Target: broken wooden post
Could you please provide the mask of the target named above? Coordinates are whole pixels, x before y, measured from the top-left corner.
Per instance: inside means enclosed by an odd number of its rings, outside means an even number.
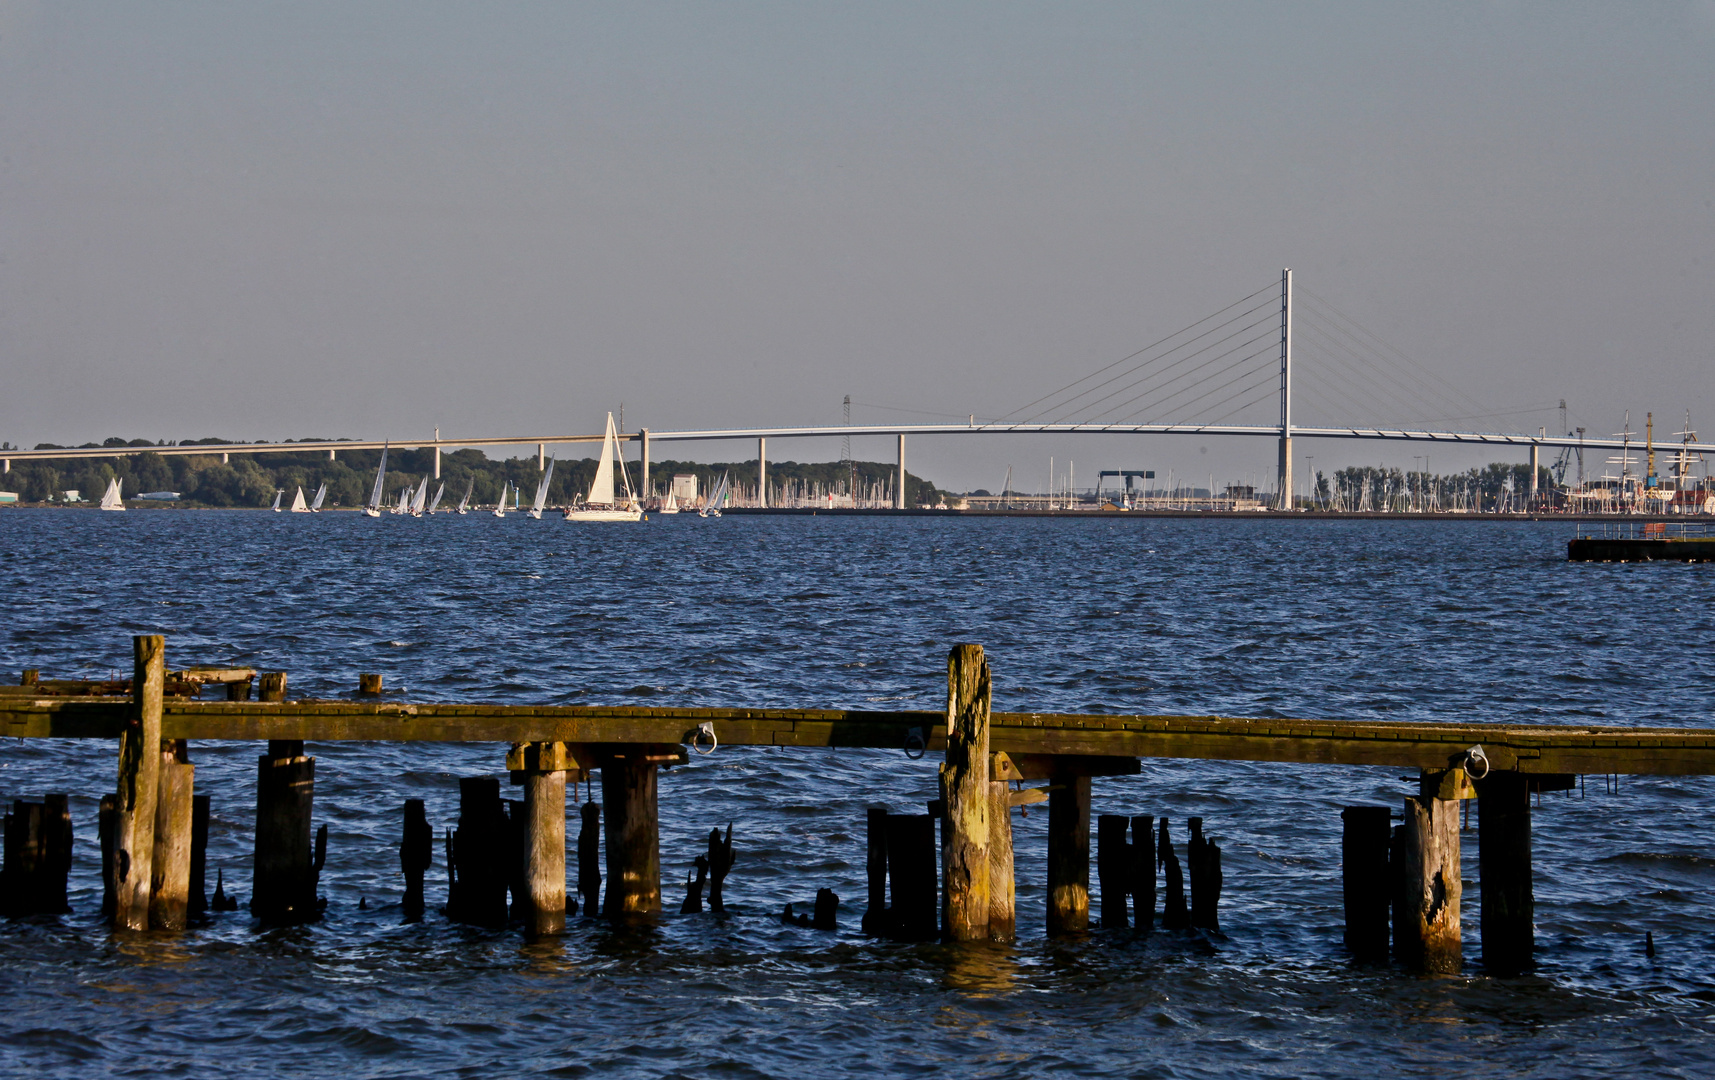
[[[113,926],[119,929],[144,930],[148,928],[159,773],[164,675],[164,638],[156,635],[134,636],[134,659],[132,708],[120,738],[118,783],[113,848],[114,899]]]
[[[244,702],[250,699],[254,677],[250,676],[239,680],[229,681],[224,684],[226,700],[236,702]]]
[[[43,859],[43,805],[18,799],[4,820],[4,860],[0,875],[0,914],[15,916],[34,914]]]
[[[100,847],[102,888],[101,918],[114,925],[118,889],[116,848],[118,823],[118,797],[115,793],[101,796],[98,812],[98,835]]]
[[[733,824],[729,821],[724,840],[718,828],[711,830],[706,858],[710,868],[710,910],[717,913],[724,912],[724,882],[734,862],[733,835]]]
[[[1004,943],[1016,941],[1016,889],[1011,821],[1011,792],[1005,780],[992,780],[989,784],[990,813],[989,871],[990,875],[988,933],[989,940]]]
[[[1528,781],[1519,773],[1492,773],[1477,783],[1479,827],[1480,905],[1480,933],[1484,966],[1496,974],[1515,974],[1532,968],[1534,947],[1534,898],[1532,876],[1531,828]]]
[[[452,834],[449,852],[450,891],[446,914],[452,920],[492,928],[505,928],[507,921],[507,894],[511,868],[506,856],[511,847],[497,777],[464,777],[459,780],[460,808],[457,826]]]
[[[1188,822],[1190,837],[1187,846],[1190,889],[1190,905],[1189,924],[1191,928],[1218,931],[1218,902],[1223,880],[1220,864],[1220,847],[1202,837],[1202,817],[1189,817]]]
[[[192,794],[191,840],[187,919],[193,923],[202,919],[208,911],[208,899],[206,891],[206,871],[208,831],[211,811],[211,796]]]
[[[990,903],[989,836],[989,729],[991,693],[990,672],[980,644],[956,645],[948,655],[948,690],[946,712],[948,743],[942,777],[944,825],[942,934],[944,941],[987,941]]]
[[[1459,801],[1414,795],[1405,799],[1405,819],[1401,828],[1395,884],[1398,890],[1393,930],[1395,953],[1406,966],[1428,973],[1458,973],[1462,962],[1460,906],[1462,890],[1458,813]]]
[[[1386,960],[1389,945],[1390,881],[1389,853],[1391,830],[1391,811],[1386,806],[1351,806],[1343,809],[1342,870],[1345,923],[1344,943],[1355,958],[1367,962]]]
[[[379,696],[383,691],[383,675],[375,673],[360,673],[358,694],[364,696]]]
[[[1130,891],[1133,899],[1135,927],[1146,932],[1154,928],[1156,901],[1156,852],[1153,816],[1134,816],[1130,819],[1132,836]]]
[[[694,861],[694,875],[687,879],[687,895],[680,908],[680,914],[694,914],[703,912],[703,895],[708,879],[709,861],[706,855],[699,854]]]
[[[405,889],[402,901],[402,914],[405,921],[418,921],[423,917],[425,906],[425,874],[432,864],[434,833],[427,820],[424,799],[406,799],[404,806],[400,858],[401,870],[405,880]]]
[[[42,832],[43,850],[42,875],[36,902],[37,910],[42,913],[55,914],[70,912],[68,880],[73,854],[73,835],[68,796],[63,793],[44,795]]]
[[[1168,818],[1162,817],[1159,821],[1156,845],[1156,857],[1163,871],[1164,894],[1162,920],[1162,928],[1166,930],[1183,930],[1189,927],[1189,914],[1187,909],[1181,865],[1171,842]]]
[[[1127,902],[1131,873],[1131,854],[1126,839],[1129,823],[1127,816],[1103,814],[1097,818],[1097,874],[1100,891],[1100,925],[1102,929],[1116,929],[1128,927]]]
[[[838,895],[828,888],[819,888],[817,894],[810,928],[821,930],[837,930],[837,909],[840,903]]]
[[[264,702],[282,702],[286,701],[287,673],[283,672],[262,672],[259,677],[257,693],[258,700]]]
[[[594,916],[601,912],[600,899],[601,874],[600,841],[601,835],[600,806],[591,800],[582,805],[580,812],[581,824],[578,840],[578,890],[583,899],[583,910],[586,916]]]
[[[305,755],[302,740],[269,740],[267,752],[258,758],[257,824],[254,840],[251,912],[267,924],[287,924],[311,921],[319,916],[312,823],[315,759]]]
[[[566,889],[565,797],[567,777],[567,754],[564,742],[543,742],[522,745],[524,790],[522,852],[524,909],[521,913],[527,935],[535,936],[559,934],[564,928],[567,904]]]
[[[1050,791],[1049,804],[1047,929],[1049,936],[1075,935],[1087,932],[1089,917],[1089,852],[1090,778],[1086,775],[1060,775],[1055,778]]]
[[[618,920],[658,914],[661,910],[657,805],[657,767],[642,750],[626,749],[602,761],[602,776],[608,889],[603,914]]]
[[[898,939],[912,941],[930,940],[937,936],[936,883],[937,854],[934,821],[930,815],[908,815],[890,814],[886,817],[888,874],[891,885],[891,900],[888,930]]]
[[[867,907],[861,922],[862,932],[871,935],[882,935],[886,932],[887,842],[887,811],[883,808],[869,808],[866,812],[866,861]]]
[[[29,687],[36,686],[39,682],[39,669],[23,669],[20,681],[20,686]]]
[[[151,871],[150,928],[160,930],[184,930],[188,924],[192,840],[194,768],[188,761],[188,743],[184,740],[162,740],[159,751],[158,786]]]

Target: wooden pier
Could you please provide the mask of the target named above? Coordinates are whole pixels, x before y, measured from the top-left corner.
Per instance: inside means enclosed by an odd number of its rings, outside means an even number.
[[[288,700],[286,674],[206,668],[168,672],[161,637],[137,637],[133,679],[103,683],[47,682],[33,671],[0,692],[0,734],[23,738],[109,739],[117,745],[117,791],[104,799],[101,825],[108,915],[116,929],[181,929],[202,910],[207,799],[193,794],[195,742],[249,740],[266,744],[259,761],[251,912],[266,924],[319,918],[317,883],[327,857],[326,826],[313,823],[315,762],[306,745],[330,741],[499,743],[522,801],[505,801],[493,779],[462,782],[459,829],[448,838],[449,916],[494,927],[515,923],[534,935],[559,933],[581,894],[587,915],[596,914],[604,848],[607,891],[599,913],[617,920],[656,918],[663,909],[657,810],[659,771],[724,746],[865,748],[942,756],[939,791],[920,815],[869,812],[867,931],[897,937],[1011,941],[1016,927],[1010,812],[1021,804],[1048,802],[1047,932],[1060,936],[1090,930],[1091,831],[1096,832],[1101,928],[1138,930],[1160,928],[1217,933],[1221,852],[1193,818],[1177,842],[1166,819],[1102,815],[1092,831],[1090,777],[1135,775],[1144,757],[1372,766],[1416,770],[1420,791],[1405,799],[1400,825],[1386,807],[1350,807],[1342,816],[1348,947],[1369,960],[1389,951],[1414,969],[1456,972],[1461,964],[1458,802],[1479,801],[1484,963],[1498,972],[1528,968],[1533,949],[1529,793],[1571,788],[1579,774],[1715,774],[1715,730],[992,712],[988,664],[979,645],[957,646],[948,657],[948,704],[944,711],[709,709],[414,703],[382,699],[379,677],[363,675],[351,699]],[[0,909],[12,914],[63,909],[70,832],[61,795],[18,805],[7,820]],[[418,799],[405,804],[400,841],[407,916],[421,913],[434,836]],[[733,859],[732,835],[715,834],[681,911],[699,910],[710,873],[714,909]],[[576,842],[577,890],[568,898],[566,788],[600,772],[601,803],[581,807]],[[827,893],[803,925],[832,926],[837,898]],[[199,699],[211,684],[228,700]]]

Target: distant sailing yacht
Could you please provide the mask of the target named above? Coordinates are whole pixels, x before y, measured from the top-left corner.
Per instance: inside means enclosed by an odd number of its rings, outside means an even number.
[[[544,474],[540,481],[534,498],[533,507],[528,513],[531,518],[540,520],[542,516],[548,491],[554,468],[554,459],[550,456]]]
[[[629,476],[620,457],[619,470],[625,493],[624,502],[616,502],[614,487],[615,458],[620,456],[613,416],[609,413],[600,461],[588,495],[581,507],[568,508],[564,516],[567,521],[607,522],[612,521],[639,521],[642,516],[642,511],[629,485]]]
[[[462,516],[468,514],[468,506],[474,487],[474,475],[468,479],[467,486],[467,490],[460,502],[457,509],[457,513]]]
[[[506,498],[509,481],[503,481],[503,488],[499,499],[493,512],[494,516],[498,518],[503,518],[506,513]]]
[[[424,515],[427,482],[429,478],[425,475],[410,500],[408,511],[411,516],[420,517]]]
[[[99,511],[123,511],[127,509],[121,501],[121,485],[119,479],[116,477],[111,479],[98,506]]]
[[[681,511],[670,485],[668,491],[658,509],[658,513],[663,514],[677,514]]]
[[[320,485],[309,507],[310,512],[315,513],[319,513],[327,492],[327,485],[324,480]]]
[[[431,515],[435,512],[444,493],[445,486],[444,482],[438,486],[435,494],[431,500],[427,508],[426,513]]]
[[[272,505],[272,512],[277,513],[281,513],[281,501],[283,494],[283,489],[277,489],[275,499]]]
[[[299,486],[296,490],[294,499],[290,506],[291,513],[309,513],[310,509],[305,500],[301,486]]]
[[[727,498],[729,490],[729,481],[728,474],[724,474],[702,508],[698,512],[700,517],[722,517],[720,510]]]
[[[382,498],[387,459],[387,446],[384,442],[384,448],[380,460],[369,503],[362,509],[365,516],[376,518],[380,516],[380,507]]]

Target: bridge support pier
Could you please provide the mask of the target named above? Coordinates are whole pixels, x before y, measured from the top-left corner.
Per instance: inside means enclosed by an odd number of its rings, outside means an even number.
[[[905,439],[904,433],[899,433],[897,447],[898,472],[894,503],[895,509],[903,509],[907,508],[906,491]]]
[[[1528,782],[1521,774],[1494,774],[1478,782],[1479,847],[1482,957],[1484,966],[1496,974],[1516,974],[1533,966],[1534,936],[1534,900],[1532,878],[1530,805]]]
[[[758,437],[758,459],[759,463],[758,482],[758,507],[767,508],[768,504],[766,470],[766,438]]]
[[[640,498],[646,504],[651,495],[650,480],[650,434],[649,429],[645,428],[640,430],[641,444],[641,485]]]
[[[1529,462],[1530,475],[1529,482],[1530,505],[1534,508],[1539,493],[1540,445],[1533,442],[1530,447]]]

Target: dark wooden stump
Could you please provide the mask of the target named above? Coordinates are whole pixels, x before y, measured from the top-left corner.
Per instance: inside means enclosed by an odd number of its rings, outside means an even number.
[[[1480,890],[1480,933],[1484,966],[1494,974],[1507,975],[1529,970],[1534,964],[1534,895],[1532,879],[1531,820],[1528,781],[1517,773],[1493,773],[1476,784],[1478,795]]]
[[[379,696],[383,691],[383,675],[374,673],[361,673],[359,679],[359,685],[358,694],[364,696]]]
[[[1130,890],[1134,903],[1135,928],[1148,932],[1154,928],[1156,901],[1156,875],[1157,865],[1153,816],[1133,816],[1131,820],[1132,843],[1131,848],[1131,881]]]
[[[257,698],[260,702],[282,702],[286,701],[287,673],[283,672],[264,672],[259,675]]]
[[[840,902],[838,896],[831,889],[823,888],[818,890],[811,924],[812,928],[822,930],[837,930],[836,912]]]
[[[257,815],[250,911],[266,924],[282,925],[312,921],[320,915],[312,821],[315,759],[305,755],[302,740],[270,740],[267,753],[259,757]]]
[[[583,911],[588,916],[595,916],[601,912],[600,897],[602,876],[600,855],[601,829],[601,815],[599,805],[592,801],[584,803],[580,810],[581,825],[578,840],[578,890],[583,899]]]
[[[638,752],[606,759],[601,766],[605,815],[605,839],[608,884],[603,914],[618,921],[656,915],[662,910],[657,809],[657,765]]]
[[[937,936],[937,895],[936,880],[937,854],[934,822],[932,816],[890,814],[886,816],[888,875],[891,887],[891,901],[888,931],[897,939],[913,941],[932,940]]]
[[[1345,922],[1344,942],[1354,957],[1365,962],[1383,961],[1388,957],[1391,880],[1389,853],[1391,837],[1391,811],[1388,807],[1352,806],[1343,809],[1342,870]]]
[[[43,805],[18,799],[4,819],[4,861],[0,876],[0,912],[10,917],[34,914],[45,847],[43,840]]]
[[[98,813],[98,835],[101,853],[101,872],[103,892],[100,916],[111,925],[116,925],[115,914],[118,887],[117,844],[118,819],[117,796],[109,794],[101,797]]]
[[[1220,848],[1202,836],[1202,817],[1192,817],[1187,819],[1191,837],[1187,845],[1190,886],[1190,902],[1189,925],[1193,928],[1218,931],[1218,903],[1223,881],[1220,860]]]
[[[226,701],[241,702],[250,700],[254,676],[240,680],[227,682],[224,685]]]
[[[886,904],[888,812],[881,808],[869,808],[866,812],[866,860],[867,906],[860,925],[865,935],[884,936],[888,931],[888,917]]]
[[[724,898],[724,883],[734,863],[733,824],[729,822],[724,838],[718,828],[711,830],[706,858],[710,869],[710,910],[719,914],[725,911]]]
[[[1127,903],[1132,873],[1130,852],[1126,837],[1130,821],[1126,816],[1104,814],[1097,818],[1097,874],[1100,893],[1101,929],[1119,929],[1128,927]]]
[[[448,859],[451,885],[446,913],[450,920],[491,928],[505,928],[507,921],[507,892],[512,875],[510,826],[503,809],[498,779],[491,777],[466,777],[460,779],[460,814],[450,840]]]
[[[694,861],[694,876],[686,880],[687,894],[680,908],[680,914],[694,914],[703,912],[703,895],[708,879],[709,862],[706,855],[698,855]]]
[[[1089,846],[1090,778],[1086,776],[1060,776],[1055,779],[1049,798],[1047,933],[1051,936],[1077,935],[1087,931],[1089,922]]]
[[[1164,893],[1162,921],[1162,928],[1168,930],[1182,930],[1188,928],[1190,922],[1186,901],[1182,868],[1171,842],[1168,819],[1162,816],[1158,825],[1156,845],[1156,855],[1163,872]]]
[[[400,861],[406,889],[402,900],[403,917],[405,921],[418,921],[423,917],[425,909],[425,874],[432,864],[434,833],[427,820],[424,799],[407,799],[404,805]]]
[[[204,919],[208,911],[208,899],[206,887],[207,842],[211,811],[211,796],[192,794],[191,844],[188,891],[187,919],[194,923]]]

